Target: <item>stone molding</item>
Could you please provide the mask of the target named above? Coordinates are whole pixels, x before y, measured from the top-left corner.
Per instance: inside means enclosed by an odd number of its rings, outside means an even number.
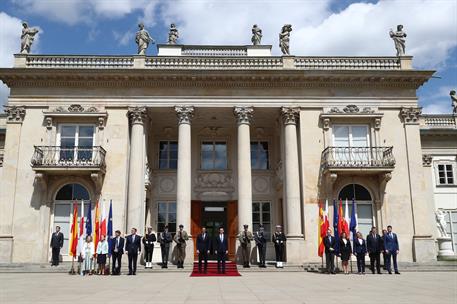
[[[192,119],[194,115],[194,107],[192,106],[175,106],[175,110],[178,118],[178,124],[191,124]]]
[[[419,123],[419,119],[422,112],[422,108],[420,107],[412,107],[406,108],[408,107],[403,107],[400,111],[400,115],[402,118],[404,123],[407,124],[417,124]]]
[[[291,124],[295,124],[298,122],[299,112],[299,108],[297,107],[281,107],[281,114],[283,122],[286,125]]]
[[[72,104],[67,107],[59,106],[50,111],[43,111],[45,125],[48,130],[51,130],[53,126],[53,122],[55,118],[76,117],[94,117],[97,121],[97,125],[100,130],[103,130],[106,125],[106,120],[108,116],[107,112],[103,111],[96,107],[92,106],[85,108],[79,104]]]
[[[147,112],[146,107],[129,107],[128,112],[128,114],[127,112],[131,124],[133,125],[135,124],[139,124],[143,125],[147,118]]]
[[[422,157],[422,163],[424,167],[431,167],[433,158],[432,155],[428,154],[423,154]]]
[[[6,123],[17,123],[22,124],[26,114],[26,110],[25,107],[21,106],[4,106],[5,110],[4,110],[7,115]]]
[[[254,112],[254,108],[249,106],[235,106],[233,111],[237,121],[237,124],[247,124],[249,125],[252,121]]]

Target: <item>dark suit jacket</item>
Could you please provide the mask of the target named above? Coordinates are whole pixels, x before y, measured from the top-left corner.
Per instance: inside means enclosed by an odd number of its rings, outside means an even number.
[[[158,241],[160,243],[161,247],[169,247],[171,242],[173,241],[172,236],[170,232],[165,232],[165,231],[160,233]]]
[[[124,245],[125,241],[123,237],[119,237],[118,252],[118,254],[123,254],[124,252]],[[110,251],[111,255],[115,253],[114,251],[116,246],[117,240],[117,239],[115,236],[111,241],[112,247],[111,245]]]
[[[207,232],[204,240],[202,233],[198,234],[196,242],[197,244],[197,250],[201,252],[205,252],[209,250],[210,250],[210,239],[208,235],[208,233]]]
[[[328,236],[325,236],[323,242],[324,240],[325,252],[326,254],[333,253],[335,253],[335,250],[331,251],[330,252],[330,248],[331,248],[335,249],[336,239],[333,235],[330,240]]]
[[[344,239],[340,239],[339,248],[339,253],[341,257],[341,259],[345,260],[349,260],[350,257],[352,252],[351,244],[349,240],[347,240],[346,245],[343,240]]]
[[[381,252],[383,247],[382,242],[380,235],[376,234],[374,238],[370,232],[370,234],[368,234],[366,241],[368,254],[369,253],[375,253],[377,254]]]
[[[141,251],[141,236],[137,235],[135,235],[135,240],[133,240],[133,235],[129,235],[126,239],[126,243],[125,250],[130,254],[139,254],[137,253]]]
[[[52,235],[50,245],[51,248],[61,248],[63,247],[64,239],[63,233],[62,232],[56,233],[55,231]]]
[[[392,233],[392,237],[387,233],[384,238],[384,249],[390,252],[396,252],[398,249],[399,251],[399,245],[397,235],[394,233]]]
[[[219,233],[215,238],[215,246],[214,250],[221,254],[226,252],[227,250],[228,252],[228,239],[226,234],[224,234],[223,241],[221,242]]]
[[[362,244],[359,243],[359,239],[355,239],[353,242],[353,252],[356,254],[361,254],[365,255],[367,252],[367,248],[366,243],[364,239],[360,239],[362,240]]]

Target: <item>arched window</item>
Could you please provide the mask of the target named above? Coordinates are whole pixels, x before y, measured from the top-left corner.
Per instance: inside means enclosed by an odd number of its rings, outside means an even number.
[[[86,212],[89,205],[90,196],[89,193],[85,187],[79,184],[68,184],[59,189],[56,195],[54,205],[54,224],[52,228],[54,232],[55,226],[61,226],[61,231],[64,235],[64,245],[61,251],[62,256],[68,255],[68,250],[70,231],[70,218],[72,211],[72,203],[76,200],[79,204],[81,200],[86,201],[85,208]],[[78,206],[78,216],[81,217],[80,203]]]
[[[352,211],[352,199],[355,199],[357,209],[358,229],[363,235],[365,237],[369,232],[371,228],[374,224],[373,213],[373,208],[372,199],[370,193],[366,188],[361,185],[357,184],[350,184],[343,187],[337,197],[342,199],[344,204],[347,198],[348,202],[349,215]]]

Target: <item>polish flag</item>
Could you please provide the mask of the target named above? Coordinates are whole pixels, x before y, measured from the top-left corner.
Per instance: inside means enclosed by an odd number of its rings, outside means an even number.
[[[81,213],[79,225],[79,233],[78,252],[78,256],[81,254],[85,239],[84,234],[85,230],[85,226],[84,207],[84,202],[85,201],[81,200]]]
[[[345,206],[345,219],[344,217],[345,224],[344,222],[345,231],[348,237],[349,237],[349,231],[350,221],[350,217],[348,209],[348,201],[346,197]]]
[[[101,213],[102,211],[101,217],[100,228],[99,239],[101,239],[101,236],[106,236],[107,232],[107,219],[106,208],[105,199],[103,199],[101,207]]]

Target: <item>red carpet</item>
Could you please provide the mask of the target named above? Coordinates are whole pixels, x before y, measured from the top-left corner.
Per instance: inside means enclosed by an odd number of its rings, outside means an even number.
[[[218,276],[222,277],[226,276],[241,276],[237,269],[236,263],[229,261],[226,262],[226,267],[225,272],[224,274],[220,273],[218,273],[217,268],[217,262],[215,261],[208,261],[208,264],[207,273],[199,273],[198,270],[198,262],[194,262],[193,272],[192,272],[190,276],[193,277],[197,277]],[[202,266],[202,272],[203,270],[203,264]]]

